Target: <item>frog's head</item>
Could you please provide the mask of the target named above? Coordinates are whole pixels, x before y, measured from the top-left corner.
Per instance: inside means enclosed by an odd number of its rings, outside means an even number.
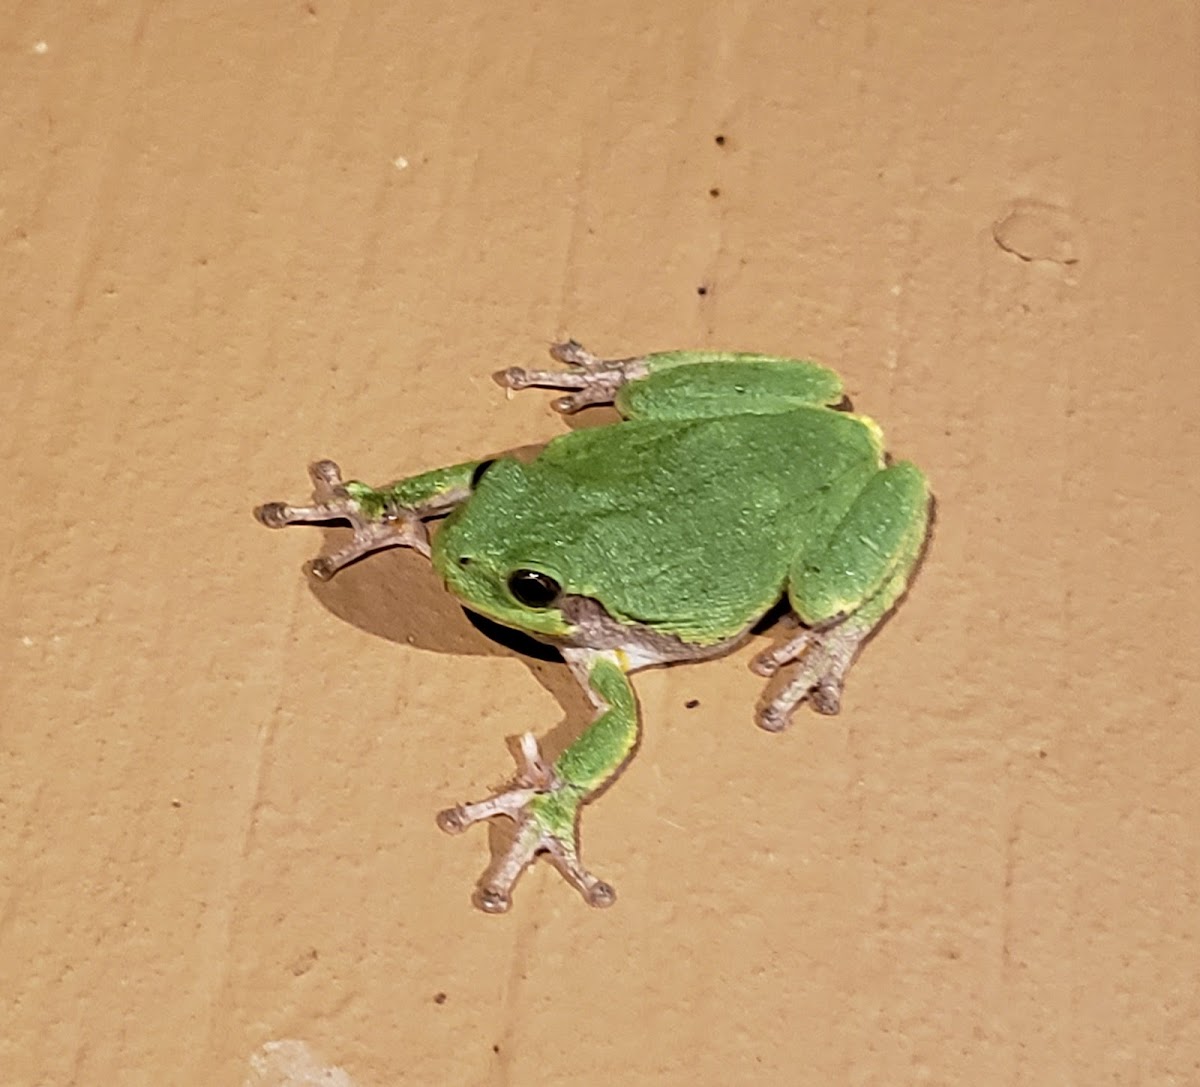
[[[513,460],[499,460],[488,468],[470,499],[445,520],[433,540],[432,563],[448,587],[468,608],[507,626],[530,633],[551,636],[567,634],[570,628],[559,608],[568,582],[560,561],[550,559],[555,548],[544,517],[537,514],[536,503],[530,503],[523,466]]]

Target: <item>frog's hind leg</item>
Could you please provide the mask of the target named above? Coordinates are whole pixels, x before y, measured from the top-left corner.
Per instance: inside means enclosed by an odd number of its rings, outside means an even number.
[[[837,714],[845,676],[863,642],[882,621],[903,594],[920,557],[928,533],[930,500],[924,476],[912,465],[902,461],[875,475],[830,537],[812,554],[801,556],[793,568],[789,586],[789,599],[806,628],[783,645],[764,652],[751,665],[758,674],[770,676],[789,663],[798,662],[797,670],[783,688],[760,709],[759,724],[768,731],[780,731],[788,725],[796,708],[807,698],[818,713]]]
[[[579,858],[578,825],[581,806],[619,774],[636,747],[640,725],[636,699],[626,674],[631,662],[619,651],[563,650],[565,657],[598,712],[582,736],[572,744],[551,764],[546,763],[532,734],[522,737],[518,776],[513,785],[484,800],[444,810],[437,817],[439,827],[449,833],[459,833],[475,823],[502,815],[518,824],[513,841],[482,875],[473,901],[484,912],[501,913],[509,909],[514,885],[538,854],[545,853],[591,906],[606,907],[616,901],[613,886],[589,873]]]
[[[813,362],[744,352],[704,351],[671,351],[609,361],[593,355],[574,340],[551,346],[550,355],[570,368],[564,371],[535,370],[513,367],[495,374],[499,383],[513,390],[537,386],[571,391],[552,403],[556,410],[569,414],[591,405],[614,404],[625,418],[689,419],[747,412],[778,412],[801,406],[834,406],[844,399],[840,380],[834,372]]]
[[[494,860],[480,880],[473,902],[484,912],[503,913],[510,908],[512,890],[524,871],[540,852],[549,855],[567,880],[575,886],[590,905],[603,908],[615,902],[615,889],[586,870],[579,859],[577,820],[581,798],[573,788],[564,785],[542,755],[539,744],[531,732],[521,736],[517,778],[512,786],[486,799],[443,810],[437,817],[438,826],[447,833],[458,834],[476,823],[499,816],[513,820],[518,828],[507,849]]]

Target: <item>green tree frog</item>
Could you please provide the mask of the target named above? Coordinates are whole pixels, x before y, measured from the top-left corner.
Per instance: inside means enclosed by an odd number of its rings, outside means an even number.
[[[758,710],[758,724],[772,732],[784,729],[804,699],[819,713],[837,713],[845,675],[859,647],[901,597],[916,566],[929,528],[930,497],[925,476],[912,464],[887,459],[880,429],[871,419],[844,409],[842,384],[836,373],[815,363],[747,353],[672,351],[618,360],[600,360],[573,340],[550,349],[564,371],[509,369],[495,376],[509,390],[537,386],[570,391],[553,405],[566,414],[592,404],[613,404],[623,421],[556,436],[530,464],[508,457],[457,464],[378,487],[342,479],[337,464],[323,459],[309,468],[315,491],[311,505],[266,504],[255,513],[267,527],[344,519],[354,530],[347,546],[310,564],[311,574],[323,580],[370,551],[404,545],[427,555],[447,587],[469,609],[556,646],[596,709],[583,734],[551,763],[531,732],[523,735],[514,783],[485,799],[442,810],[437,823],[450,834],[500,815],[516,822],[515,836],[479,879],[474,901],[484,912],[505,912],[518,878],[537,855],[545,852],[591,906],[609,906],[616,891],[581,864],[578,827],[581,806],[619,774],[636,748],[640,717],[628,674],[650,666],[715,657],[745,642],[756,622],[784,598],[800,623],[795,634],[756,657],[751,668],[765,677],[792,665],[782,685]],[[442,520],[431,538],[429,522]]]

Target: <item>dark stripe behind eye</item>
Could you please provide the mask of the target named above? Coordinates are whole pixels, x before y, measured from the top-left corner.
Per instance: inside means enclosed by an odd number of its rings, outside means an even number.
[[[472,490],[477,488],[483,476],[498,460],[494,458],[488,460],[482,461],[475,469],[472,475],[470,485]]]

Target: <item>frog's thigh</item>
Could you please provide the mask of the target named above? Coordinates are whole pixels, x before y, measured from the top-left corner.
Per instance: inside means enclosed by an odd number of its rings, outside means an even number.
[[[901,461],[874,475],[832,533],[813,550],[796,557],[789,575],[789,600],[803,622],[814,626],[840,615],[857,612],[872,625],[886,613],[902,593],[918,557],[928,528],[929,500],[926,478],[913,464]]]
[[[811,362],[756,355],[678,352],[647,356],[646,363],[650,375],[629,382],[618,391],[614,403],[625,418],[682,419],[711,417],[748,412],[776,412],[799,406],[837,405],[843,397],[841,380],[833,371]]]

